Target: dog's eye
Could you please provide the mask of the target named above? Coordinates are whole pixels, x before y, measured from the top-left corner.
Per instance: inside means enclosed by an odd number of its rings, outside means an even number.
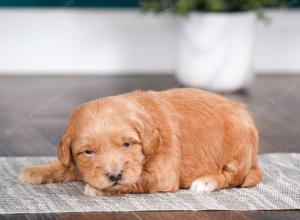
[[[130,145],[130,143],[126,142],[122,145],[125,147],[129,147]]]
[[[83,153],[87,156],[90,156],[94,154],[94,151],[89,150],[85,150]]]

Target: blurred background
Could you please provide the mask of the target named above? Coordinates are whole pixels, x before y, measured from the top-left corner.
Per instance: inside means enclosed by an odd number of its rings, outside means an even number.
[[[290,151],[298,151],[300,120],[297,115],[300,110],[299,102],[300,64],[300,1],[252,0],[155,0],[151,1],[125,0],[0,0],[0,155],[54,155],[56,146],[64,129],[70,112],[78,105],[93,99],[139,89],[146,90],[160,90],[176,87],[196,87],[219,93],[227,97],[247,104],[253,115],[261,135],[261,152]]]

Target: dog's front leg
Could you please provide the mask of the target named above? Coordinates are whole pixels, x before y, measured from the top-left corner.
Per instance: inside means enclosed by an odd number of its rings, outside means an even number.
[[[144,165],[144,169],[139,180],[136,185],[131,188],[134,192],[139,193],[144,193],[165,192],[173,192],[178,191],[179,187],[179,171],[178,160],[171,155],[167,155],[163,154],[162,155],[158,154]]]
[[[63,166],[60,161],[56,160],[55,160],[46,164],[38,165],[30,167],[28,167],[22,170],[20,175],[19,178],[20,182],[24,183],[35,184],[43,184],[57,182],[66,182],[78,180],[78,176],[77,176],[73,166],[67,167]]]

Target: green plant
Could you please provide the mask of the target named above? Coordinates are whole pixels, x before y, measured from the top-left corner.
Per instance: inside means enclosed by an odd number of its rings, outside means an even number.
[[[151,10],[156,12],[169,11],[180,14],[186,14],[192,11],[201,11],[222,12],[236,12],[241,11],[256,10],[266,6],[279,6],[277,5],[283,6],[285,1],[279,0],[140,0],[140,4],[143,10]]]

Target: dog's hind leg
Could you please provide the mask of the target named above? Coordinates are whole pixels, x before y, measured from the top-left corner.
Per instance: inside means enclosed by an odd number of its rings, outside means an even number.
[[[244,166],[240,167],[237,161],[233,160],[225,165],[220,173],[216,174],[212,174],[201,176],[192,182],[189,190],[198,192],[205,191],[212,191],[225,188],[238,187],[250,187],[256,185],[261,179],[260,171],[258,167],[248,169]]]

